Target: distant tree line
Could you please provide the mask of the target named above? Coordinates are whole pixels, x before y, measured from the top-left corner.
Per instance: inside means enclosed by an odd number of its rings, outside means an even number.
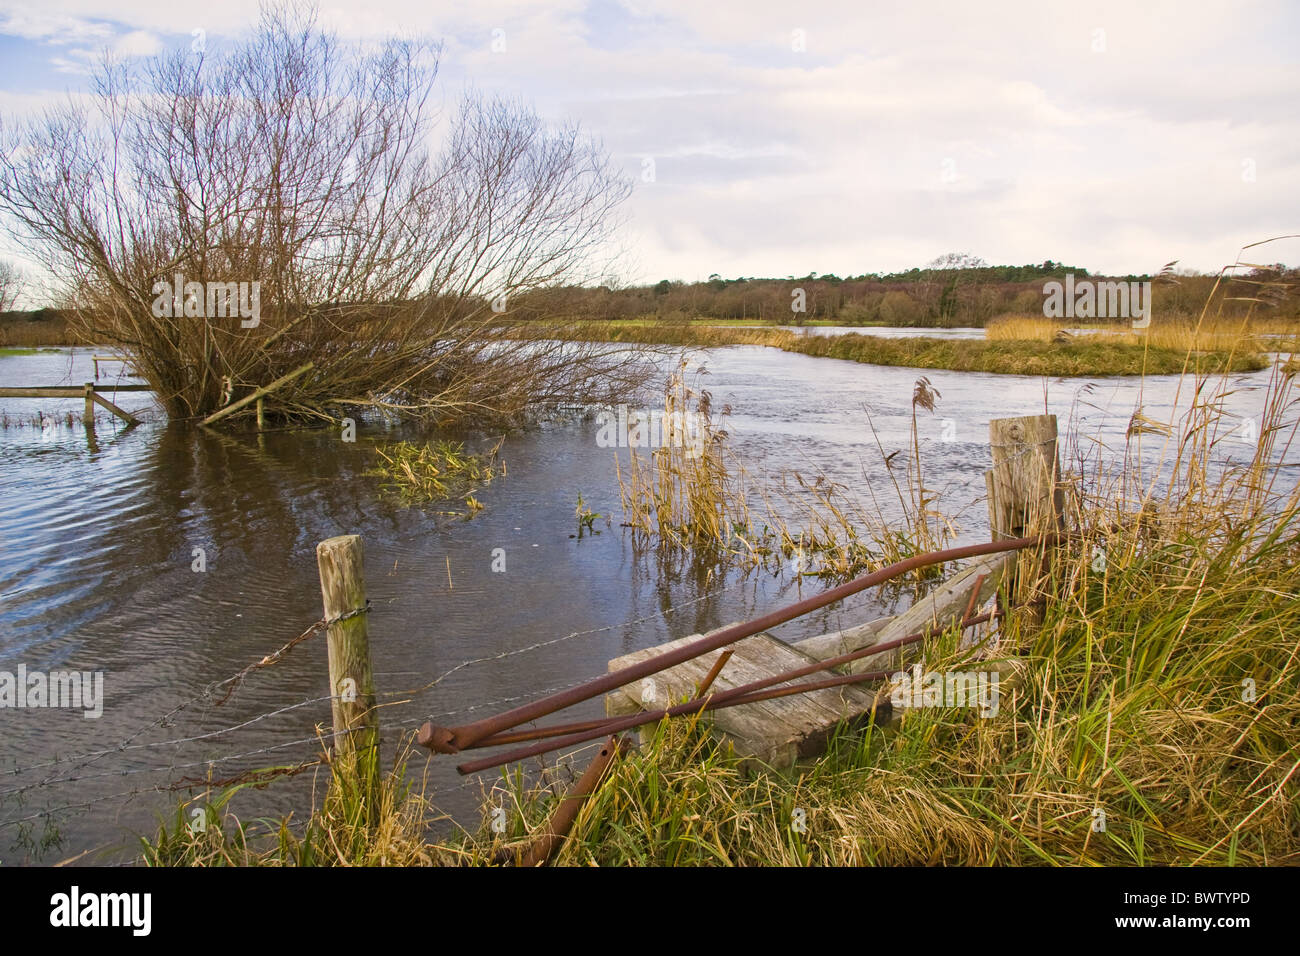
[[[1087,269],[1048,260],[1040,264],[994,266],[969,256],[951,253],[923,267],[892,273],[868,273],[844,277],[818,273],[780,278],[741,277],[728,279],[715,274],[700,283],[663,279],[653,284],[621,287],[562,286],[536,291],[512,303],[512,315],[526,319],[560,317],[593,320],[652,318],[669,322],[695,319],[746,320],[798,325],[811,320],[830,320],[841,324],[931,327],[980,327],[1002,314],[1041,314],[1044,300],[1043,284],[1067,276],[1118,281],[1153,281],[1157,309],[1186,316],[1200,311],[1214,284],[1214,276],[1178,275],[1176,282],[1160,281],[1154,275],[1093,276]],[[1251,281],[1294,281],[1299,270],[1278,266],[1221,286],[1219,296],[1253,296]],[[1268,315],[1300,317],[1300,304],[1294,296],[1261,307]],[[1225,302],[1225,314],[1241,314],[1249,302]]]

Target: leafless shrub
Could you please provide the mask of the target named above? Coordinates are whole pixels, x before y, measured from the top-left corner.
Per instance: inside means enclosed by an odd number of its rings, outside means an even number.
[[[338,405],[371,404],[411,417],[484,420],[513,416],[533,401],[603,401],[644,376],[644,365],[624,348],[588,344],[512,341],[501,320],[517,296],[553,284],[583,282],[631,186],[577,127],[548,128],[522,104],[471,94],[438,125],[432,103],[439,49],[425,40],[392,40],[365,54],[318,28],[313,10],[267,7],[254,34],[225,57],[182,51],[159,56],[137,71],[105,58],[88,108],[72,101],[6,133],[0,151],[0,205],[27,246],[67,282],[89,339],[123,348],[175,418],[205,415],[311,361],[313,370],[267,396],[267,411],[290,417],[326,416]],[[231,315],[225,295],[243,291],[244,312]],[[444,134],[438,152],[426,146],[435,131]]]

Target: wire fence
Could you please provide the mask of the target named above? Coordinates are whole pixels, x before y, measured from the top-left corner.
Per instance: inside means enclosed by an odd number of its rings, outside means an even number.
[[[281,777],[292,777],[325,763],[324,753],[337,735],[327,728],[334,694],[300,699],[212,729],[145,739],[152,733],[174,727],[186,718],[201,725],[238,697],[239,691],[254,673],[273,667],[332,623],[321,618],[274,651],[173,705],[112,744],[0,769],[0,832],[104,804],[123,803],[144,795],[197,794],[246,783],[263,785]],[[488,666],[581,639],[660,621],[745,585],[740,580],[654,613],[595,628],[580,630],[495,653],[464,660],[409,689],[382,689],[376,692],[385,734],[406,733],[428,719],[470,718],[475,714],[544,697],[569,685],[559,684],[495,698],[470,700],[459,706],[435,711],[422,706],[448,677],[467,668]],[[34,795],[62,793],[115,779],[141,781],[137,785],[76,800],[56,801],[36,809],[27,807]],[[251,732],[266,733],[282,722],[291,728],[283,740],[256,747],[237,747],[238,738]],[[429,800],[486,785],[482,773],[456,783],[424,791]],[[568,764],[600,744],[576,747],[555,758],[555,764]],[[313,733],[302,734],[302,726],[315,726]],[[281,763],[267,767],[269,756]]]

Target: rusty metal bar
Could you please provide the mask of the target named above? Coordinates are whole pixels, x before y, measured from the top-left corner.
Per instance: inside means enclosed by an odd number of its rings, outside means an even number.
[[[610,733],[616,733],[669,717],[725,708],[765,698],[750,697],[775,685],[925,639],[943,632],[947,627],[929,629],[891,641],[878,644],[733,688],[703,699],[698,698],[669,708],[609,720],[598,730],[580,731],[503,754],[457,765],[458,772],[465,775],[588,741]],[[810,686],[796,685],[790,688],[780,688],[787,694],[771,694],[775,697],[817,689]],[[962,628],[990,620],[993,614],[986,614],[960,622]],[[854,679],[838,681],[843,684],[881,677],[848,676]],[[493,746],[496,738],[488,738],[476,743],[480,747]],[[874,675],[886,672],[868,672]]]
[[[738,694],[745,696],[767,687],[821,671],[844,665],[865,657],[891,650],[942,633],[941,629],[931,628],[887,642],[870,645],[864,648],[773,676],[714,695],[715,700],[728,700]],[[589,730],[612,731],[616,724],[626,718],[603,718],[555,725],[518,732],[497,734],[476,742],[472,749],[487,748],[524,741],[550,738]],[[995,615],[990,612],[974,618],[964,618],[960,624],[962,629],[991,620]],[[705,694],[697,692],[695,703],[706,700]],[[660,719],[667,711],[647,712]]]
[[[565,840],[580,810],[598,788],[616,753],[623,753],[628,747],[627,741],[616,736],[611,736],[595,757],[574,786],[564,797],[547,822],[545,831],[529,848],[519,863],[520,867],[534,867],[544,865]]]
[[[718,659],[708,673],[697,689],[695,697],[699,698],[703,698],[716,680],[722,669],[734,653],[734,649],[728,648],[720,654]]]
[[[448,728],[426,723],[420,728],[417,743],[438,753],[457,753],[493,735],[568,707],[771,628],[916,569],[950,561],[1018,550],[1056,539],[1056,534],[997,541],[942,550],[909,558],[753,620],[722,629],[717,633],[618,671],[604,675],[567,690],[469,724]]]
[[[880,645],[874,645],[773,676],[712,695],[712,699],[726,701],[741,692],[741,697],[764,688],[803,676],[836,667],[869,656],[922,640],[933,632],[927,631],[906,636]],[[559,724],[523,731],[500,733],[476,742],[471,749],[489,748],[512,743],[544,739],[587,731],[611,731],[618,723],[627,718],[607,717],[598,719]],[[710,700],[703,691],[697,691],[694,703]],[[643,712],[653,715],[653,719],[660,719],[667,714],[665,710]],[[982,623],[978,620],[970,623]]]
[[[475,743],[476,748],[495,746],[548,738],[585,730],[600,730],[616,718],[604,717],[588,720],[548,726],[519,731],[507,731]]]
[[[758,691],[725,701],[718,707],[705,707],[704,710],[722,709],[727,707],[744,705],[817,690],[826,689],[874,680],[884,680],[897,672],[887,671],[876,671],[830,677],[815,681],[810,681],[787,687],[776,687]]]
[[[883,643],[872,645],[801,668],[770,677],[746,686],[753,687],[757,685],[768,686],[836,667],[870,656],[922,640],[941,632],[934,628]],[[621,718],[605,718],[557,724],[525,731],[505,732],[477,741],[471,749],[489,748],[514,743],[551,738],[589,730],[609,731]],[[987,622],[996,617],[996,612],[987,612],[976,617],[964,617],[959,626],[964,628]],[[735,693],[737,688],[714,696],[724,700],[731,698],[722,696]],[[744,703],[763,699],[746,693]],[[697,690],[696,701],[706,700],[705,693]],[[810,685],[799,685],[799,692],[815,688]],[[1044,603],[1040,598],[1028,604]],[[655,711],[659,716],[663,716],[664,711]]]
[[[972,588],[970,596],[963,617],[963,621],[968,620],[973,613],[983,581],[987,578],[987,574],[982,573],[977,576]]]

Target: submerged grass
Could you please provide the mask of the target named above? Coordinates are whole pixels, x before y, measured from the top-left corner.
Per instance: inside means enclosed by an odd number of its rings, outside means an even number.
[[[491,450],[481,454],[466,453],[463,442],[442,441],[420,444],[404,441],[376,446],[374,450],[379,462],[365,474],[380,478],[380,489],[396,494],[408,503],[436,501],[463,497],[470,514],[483,508],[470,493],[505,471],[504,463],[499,461],[500,440]]]
[[[49,348],[27,347],[16,348],[6,347],[0,347],[0,358],[7,357],[17,357],[28,356],[48,352],[57,352],[59,349]]]

